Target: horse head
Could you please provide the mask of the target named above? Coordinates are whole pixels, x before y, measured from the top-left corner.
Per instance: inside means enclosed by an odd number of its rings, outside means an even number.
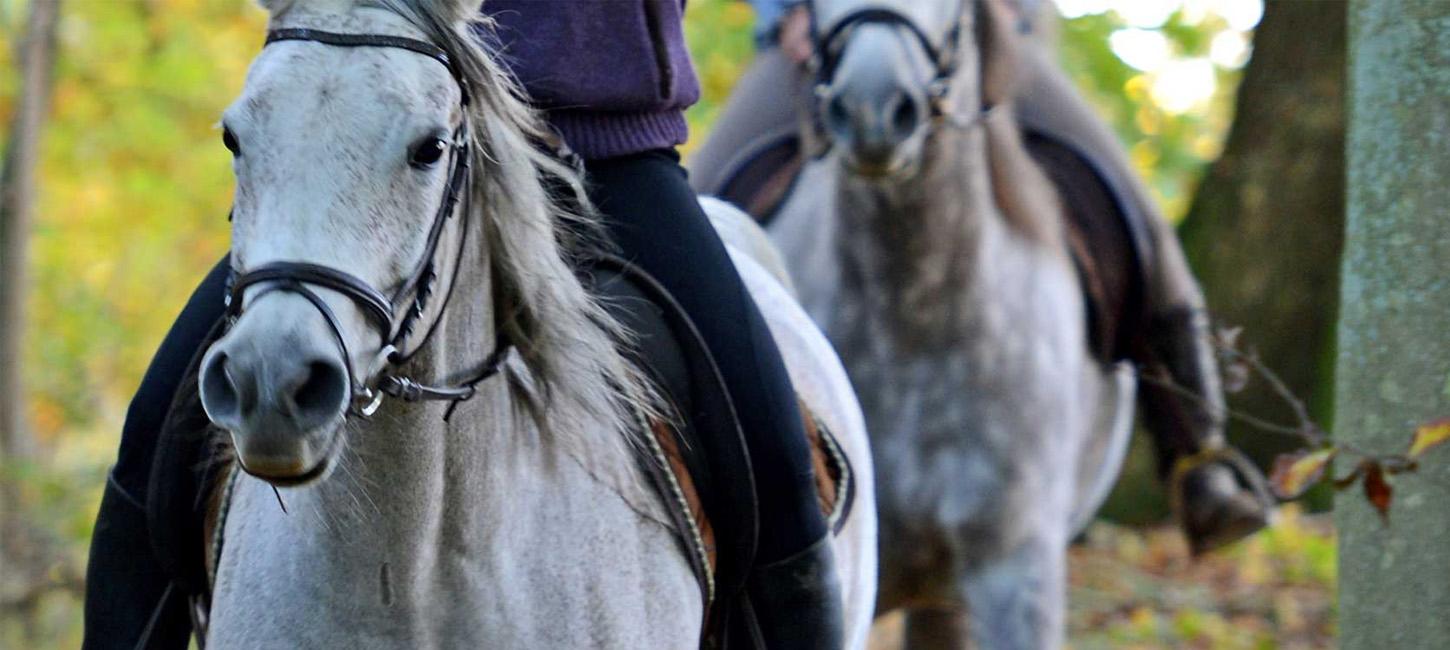
[[[817,119],[823,138],[841,149],[840,159],[849,170],[861,176],[878,179],[912,174],[919,169],[929,135],[937,126],[970,127],[986,117],[1009,93],[1012,44],[1010,0],[814,0]]]
[[[398,14],[380,9],[351,8],[340,28],[336,1],[271,0],[262,4],[273,14],[267,44],[251,66],[242,95],[223,113],[223,142],[232,153],[236,184],[232,215],[232,282],[228,332],[207,351],[200,370],[200,394],[209,418],[230,433],[240,462],[248,472],[276,483],[300,483],[323,475],[339,447],[345,415],[374,407],[387,368],[401,358],[446,302],[427,298],[452,288],[436,286],[451,271],[452,251],[461,249],[459,196],[466,193],[469,145],[466,87],[448,54]],[[458,1],[454,12],[461,30],[468,1]]]

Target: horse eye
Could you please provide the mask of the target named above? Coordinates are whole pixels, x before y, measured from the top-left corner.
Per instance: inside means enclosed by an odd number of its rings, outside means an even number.
[[[223,136],[223,145],[231,152],[234,157],[239,157],[241,154],[240,146],[233,132],[228,128],[224,127]]]
[[[414,147],[409,163],[413,167],[421,169],[430,166],[438,161],[448,146],[443,140],[436,138],[431,138]]]

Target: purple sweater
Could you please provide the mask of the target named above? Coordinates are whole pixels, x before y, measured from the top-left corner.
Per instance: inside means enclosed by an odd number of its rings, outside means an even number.
[[[497,40],[505,62],[523,84],[536,106],[546,111],[549,120],[572,149],[586,159],[606,158],[683,144],[688,134],[683,110],[699,99],[699,85],[686,47],[683,32],[683,0],[486,0],[483,10],[498,22]]]

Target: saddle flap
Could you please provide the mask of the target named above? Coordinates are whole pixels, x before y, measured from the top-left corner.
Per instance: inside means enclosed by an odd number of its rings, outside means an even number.
[[[1145,272],[1131,222],[1144,217],[1129,215],[1125,203],[1091,161],[1057,138],[1029,130],[1023,138],[1029,152],[1057,189],[1064,207],[1067,239],[1071,254],[1078,269],[1086,304],[1090,347],[1100,362],[1111,363],[1128,358],[1143,335],[1145,326]]]

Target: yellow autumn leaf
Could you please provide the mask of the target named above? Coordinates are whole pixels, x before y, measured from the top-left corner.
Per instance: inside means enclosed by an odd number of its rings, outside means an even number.
[[[1407,455],[1411,458],[1417,457],[1429,449],[1450,440],[1450,418],[1444,418],[1418,426],[1414,433],[1411,446]]]
[[[1281,498],[1290,499],[1296,498],[1320,478],[1328,464],[1338,451],[1335,447],[1327,447],[1313,451],[1304,451],[1281,455],[1276,458],[1270,480],[1275,490]]]

